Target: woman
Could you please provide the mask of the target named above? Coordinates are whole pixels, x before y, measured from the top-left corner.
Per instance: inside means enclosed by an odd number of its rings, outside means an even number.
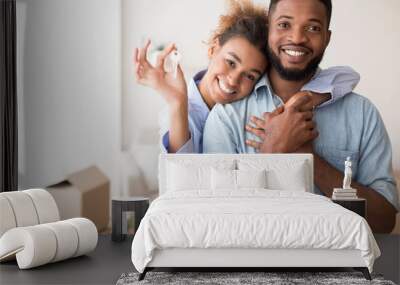
[[[161,93],[167,102],[169,109],[169,127],[162,131],[162,144],[167,152],[174,153],[202,153],[203,128],[210,110],[217,103],[224,104],[239,100],[250,94],[258,80],[263,76],[267,67],[267,12],[265,8],[253,5],[250,1],[232,1],[229,12],[221,17],[217,28],[210,39],[208,52],[209,60],[208,69],[199,73],[192,79],[187,87],[182,70],[179,65],[175,78],[174,73],[167,73],[164,69],[164,62],[167,56],[177,48],[172,44],[165,48],[158,58],[154,68],[146,59],[148,48],[151,41],[147,42],[144,48],[135,50],[136,79],[139,84],[146,85]],[[322,71],[310,82],[309,86],[323,85],[325,90],[336,90],[331,87],[338,83],[342,87],[337,89],[351,91],[359,80],[359,75],[349,68],[337,68],[335,69]],[[313,99],[310,104],[314,106],[324,101],[326,97],[313,93]],[[343,96],[343,92],[339,94],[331,93],[332,98]],[[309,88],[308,91],[322,91]],[[319,80],[319,84],[312,84]]]

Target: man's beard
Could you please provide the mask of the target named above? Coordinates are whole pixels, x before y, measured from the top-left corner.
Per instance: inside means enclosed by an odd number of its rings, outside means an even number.
[[[281,63],[280,59],[268,45],[268,58],[271,65],[278,73],[282,78],[288,81],[301,81],[306,79],[314,74],[319,66],[319,65],[323,58],[324,53],[323,53],[316,57],[312,59],[304,69],[286,68]]]

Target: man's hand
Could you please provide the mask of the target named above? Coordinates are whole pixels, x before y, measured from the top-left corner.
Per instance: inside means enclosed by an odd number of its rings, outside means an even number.
[[[318,133],[315,128],[316,126],[312,119],[314,114],[310,110],[312,107],[311,96],[304,94],[297,96],[293,100],[289,100],[284,107],[280,107],[271,113],[264,113],[263,119],[252,117],[251,120],[255,127],[246,124],[246,130],[252,133],[260,138],[262,142],[258,142],[251,140],[247,140],[246,144],[257,149],[260,153],[290,153],[298,151],[305,143],[310,142],[318,136]]]

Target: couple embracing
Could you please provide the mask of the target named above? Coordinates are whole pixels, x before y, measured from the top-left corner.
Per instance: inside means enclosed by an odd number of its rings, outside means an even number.
[[[323,70],[318,68],[331,37],[330,22],[332,11],[332,0],[271,0],[268,10],[249,1],[232,1],[229,12],[222,16],[208,43],[209,64],[207,70],[199,72],[187,85],[179,65],[176,75],[164,71],[164,62],[167,56],[176,49],[174,43],[164,49],[153,66],[145,59],[150,42],[135,52],[136,80],[141,84],[151,87],[163,96],[168,104],[169,112],[161,133],[162,147],[168,153],[312,153],[314,157],[314,172],[315,192],[331,197],[333,188],[343,183],[343,163],[349,156],[353,162],[353,187],[358,190],[358,196],[367,199],[367,219],[374,232],[389,232],[393,229],[398,205],[396,185],[392,172],[392,152],[389,138],[379,112],[369,100],[352,92],[359,81],[359,75],[349,67],[334,67]]]

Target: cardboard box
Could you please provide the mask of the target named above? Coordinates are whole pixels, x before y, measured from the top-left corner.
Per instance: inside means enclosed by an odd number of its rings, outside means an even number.
[[[60,216],[62,220],[77,217],[84,217],[93,221],[99,231],[106,229],[109,223],[110,184],[109,179],[95,166],[90,167],[69,175],[64,181],[50,186],[46,188],[53,196],[59,208]]]

